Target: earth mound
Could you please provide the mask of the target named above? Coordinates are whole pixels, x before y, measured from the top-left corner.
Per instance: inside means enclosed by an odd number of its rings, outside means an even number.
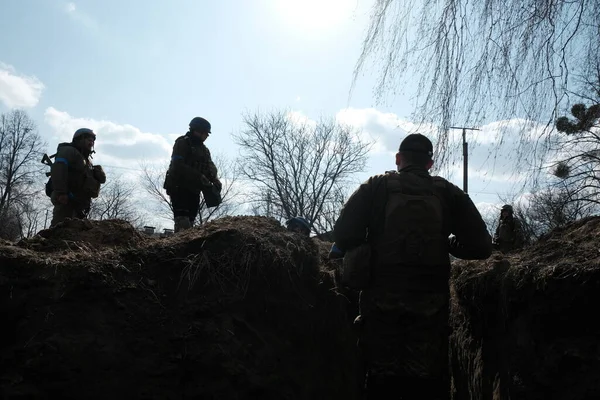
[[[146,237],[139,232],[128,223],[121,220],[107,220],[101,221],[70,219],[66,219],[65,221],[47,229],[40,231],[37,235],[32,238],[19,241],[18,245],[22,247],[29,248],[38,251],[52,252],[65,250],[70,251],[94,251],[110,247],[120,247],[134,245],[144,241]]]
[[[122,221],[71,221],[40,233],[39,237],[14,244],[0,243],[0,312],[4,320],[0,335],[0,391],[6,399],[310,399],[356,399],[358,367],[351,321],[356,314],[347,298],[335,290],[335,273],[320,266],[322,250],[318,241],[287,231],[275,220],[263,217],[227,217],[170,237],[158,239],[143,237]]]
[[[600,398],[600,325],[595,321],[600,300],[600,217],[590,217],[576,222],[562,229],[553,231],[532,246],[520,252],[506,255],[496,254],[485,262],[457,262],[453,269],[451,323],[453,330],[451,337],[451,355],[454,399],[556,399],[583,400]]]

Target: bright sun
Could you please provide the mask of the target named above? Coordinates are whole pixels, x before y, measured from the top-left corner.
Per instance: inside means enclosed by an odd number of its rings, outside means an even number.
[[[334,29],[351,18],[352,13],[356,6],[358,0],[276,0],[276,4],[281,18],[284,19],[286,24],[292,24],[305,31],[321,31],[329,29]]]

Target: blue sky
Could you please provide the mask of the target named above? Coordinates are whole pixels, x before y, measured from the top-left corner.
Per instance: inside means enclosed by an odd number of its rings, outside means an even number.
[[[373,0],[241,0],[113,1],[4,0],[0,17],[3,34],[0,38],[0,111],[23,107],[38,124],[41,135],[49,143],[48,152],[52,154],[58,141],[69,140],[74,130],[82,126],[90,126],[98,132],[96,163],[108,166],[108,172],[137,168],[140,159],[158,162],[169,157],[173,139],[184,133],[191,118],[198,115],[207,118],[213,125],[213,132],[207,144],[212,151],[234,159],[239,153],[230,135],[242,129],[242,113],[283,107],[311,119],[329,115],[362,129],[376,144],[364,174],[357,176],[357,182],[371,175],[394,168],[394,152],[402,138],[413,126],[408,119],[413,110],[410,101],[411,87],[404,88],[405,94],[388,98],[385,105],[376,104],[373,94],[379,70],[371,66],[361,74],[351,99],[349,93],[354,67],[359,55]],[[499,201],[496,193],[505,194],[514,180],[508,173],[508,163],[498,160],[494,168],[486,159],[496,125],[491,123],[483,132],[472,136],[472,168],[469,186],[473,200],[484,208]],[[454,183],[462,187],[461,165],[457,165],[446,172]],[[461,151],[458,139],[454,151]]]

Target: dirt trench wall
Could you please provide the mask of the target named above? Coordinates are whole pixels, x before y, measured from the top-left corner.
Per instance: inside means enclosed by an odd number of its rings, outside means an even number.
[[[600,325],[597,321],[600,300],[600,217],[580,221],[564,230],[555,232],[525,251],[505,256],[497,254],[485,263],[469,262],[456,263],[453,273],[451,323],[453,330],[450,341],[454,399],[532,399],[588,400],[600,398]]]
[[[165,239],[149,239],[135,234],[116,223],[123,240],[112,237],[109,246],[77,241],[78,237],[101,237],[106,243],[108,235],[90,235],[89,230],[111,231],[107,223],[73,224],[16,245],[0,245],[0,312],[4,319],[0,333],[0,397],[8,399],[250,399],[284,399],[357,399],[355,343],[351,322],[355,312],[346,298],[335,292],[334,273],[319,267],[319,245],[314,241],[286,231],[274,220],[258,217],[232,217]],[[82,228],[87,234],[66,233]]]

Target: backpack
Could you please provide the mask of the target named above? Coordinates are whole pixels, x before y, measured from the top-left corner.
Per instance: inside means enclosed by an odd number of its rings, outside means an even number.
[[[52,178],[50,177],[46,183],[45,186],[45,192],[48,197],[51,197],[53,190]]]
[[[373,247],[377,263],[383,265],[425,265],[430,266],[447,264],[448,260],[448,239],[443,232],[443,221],[444,215],[439,188],[445,183],[432,179],[425,179],[401,173],[396,177],[390,174],[386,177],[385,182],[386,189],[384,210],[378,231],[373,241]]]

